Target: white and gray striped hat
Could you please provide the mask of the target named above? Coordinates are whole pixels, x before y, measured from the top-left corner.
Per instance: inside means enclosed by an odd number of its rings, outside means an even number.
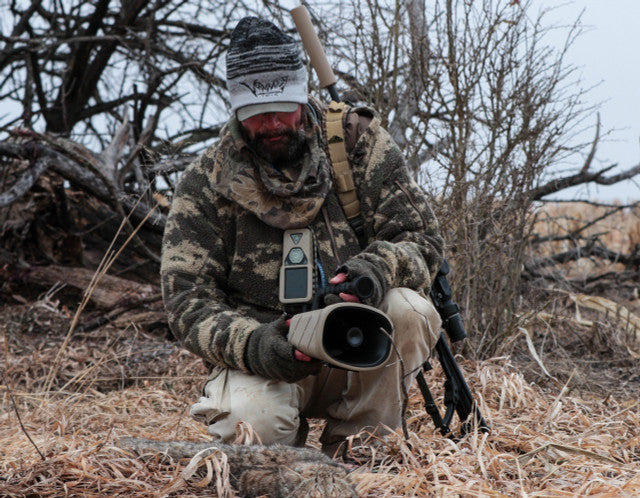
[[[307,103],[307,72],[301,60],[299,47],[293,38],[285,34],[271,22],[255,17],[245,17],[239,22],[231,35],[229,48],[226,57],[226,77],[232,111],[237,114],[238,119],[243,120],[260,113],[269,112],[293,112],[301,104]]]

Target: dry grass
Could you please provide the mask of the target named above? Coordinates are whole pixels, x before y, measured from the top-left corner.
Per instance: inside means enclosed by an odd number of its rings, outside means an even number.
[[[349,475],[362,497],[441,496],[590,496],[640,496],[640,376],[639,372],[640,338],[637,295],[630,302],[629,295],[587,296],[558,288],[543,308],[523,303],[521,333],[503,348],[513,354],[480,362],[459,361],[492,429],[491,434],[473,433],[456,442],[437,434],[414,386],[406,418],[410,436],[406,442],[399,431],[380,441],[364,433],[352,438],[349,455],[358,465]],[[0,307],[0,359],[3,375],[0,390],[0,496],[235,496],[220,465],[182,479],[189,462],[144,461],[117,446],[116,441],[123,436],[200,441],[209,439],[204,427],[187,416],[189,406],[198,397],[205,375],[201,362],[174,343],[157,323],[144,329],[123,319],[87,333],[77,327],[66,342],[74,314],[50,294],[35,303]],[[612,249],[631,253],[640,241],[638,212],[621,212],[590,228],[590,235],[599,237]],[[538,227],[539,234],[570,232],[594,214],[585,215],[585,207],[550,207]],[[579,275],[608,270],[587,261],[564,266],[565,275]],[[442,375],[438,366],[426,375],[439,400],[442,396]],[[308,444],[316,447],[321,424],[314,422]],[[570,246],[566,242],[553,242],[544,249],[552,253]]]
[[[160,460],[144,462],[116,446],[117,438],[128,435],[158,439],[207,440],[205,428],[187,417],[188,406],[195,400],[205,375],[199,361],[168,340],[161,329],[152,334],[130,327],[122,330],[107,326],[90,333],[77,333],[70,342],[50,393],[41,390],[64,338],[70,317],[52,300],[4,311],[1,353],[7,383],[2,383],[0,426],[0,496],[162,496],[168,488],[175,490],[170,496],[215,496],[215,475],[204,479],[202,474],[182,482],[180,474],[188,462],[170,465]],[[408,413],[409,441],[404,441],[399,432],[375,444],[365,433],[353,439],[350,454],[360,465],[351,475],[360,496],[632,496],[640,494],[640,407],[636,395],[581,396],[557,383],[544,389],[527,381],[518,366],[505,357],[479,363],[461,362],[469,383],[481,402],[481,409],[493,428],[490,435],[472,433],[456,443],[435,433],[416,390],[412,391]],[[427,376],[441,396],[439,368]],[[317,446],[318,426],[314,426],[309,444]],[[20,415],[23,430],[14,409],[12,399]]]

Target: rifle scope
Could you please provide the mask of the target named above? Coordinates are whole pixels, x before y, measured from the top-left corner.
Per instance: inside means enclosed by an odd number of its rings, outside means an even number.
[[[451,342],[457,342],[465,339],[467,335],[458,305],[451,300],[452,292],[450,285],[446,276],[450,272],[450,267],[447,261],[443,260],[430,292],[433,301],[442,319],[443,325]]]

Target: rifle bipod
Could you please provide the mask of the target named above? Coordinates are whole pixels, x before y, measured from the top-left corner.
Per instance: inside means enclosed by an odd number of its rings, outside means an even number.
[[[474,426],[484,432],[489,432],[490,428],[483,418],[463,375],[451,351],[446,335],[442,331],[435,347],[441,366],[446,377],[444,399],[446,409],[444,418],[442,417],[424,377],[423,371],[419,372],[417,376],[418,385],[425,401],[425,409],[432,419],[436,427],[445,436],[455,438],[449,426],[455,412],[461,421],[461,436],[465,436]],[[444,259],[432,285],[430,296],[442,320],[442,326],[447,335],[452,342],[457,342],[466,338],[467,334],[460,314],[458,305],[451,301],[452,291],[447,278],[450,268],[447,261]],[[423,370],[427,371],[433,368],[428,360],[423,366]],[[468,420],[470,414],[474,414],[472,418]]]
[[[484,419],[463,376],[443,334],[436,345],[436,351],[446,378],[444,385],[444,402],[446,410],[443,418],[426,381],[423,371],[420,371],[416,377],[420,391],[424,399],[426,412],[431,416],[435,426],[442,435],[453,439],[457,439],[463,436],[475,428],[488,433],[490,428]],[[457,413],[461,423],[460,436],[455,435],[450,426],[454,413]],[[423,370],[427,371],[433,369],[431,364],[428,360],[423,366]]]

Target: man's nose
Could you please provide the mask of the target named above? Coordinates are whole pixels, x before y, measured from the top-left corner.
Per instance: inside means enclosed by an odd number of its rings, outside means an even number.
[[[263,116],[263,126],[266,128],[271,129],[278,128],[280,125],[276,113],[265,113]]]

